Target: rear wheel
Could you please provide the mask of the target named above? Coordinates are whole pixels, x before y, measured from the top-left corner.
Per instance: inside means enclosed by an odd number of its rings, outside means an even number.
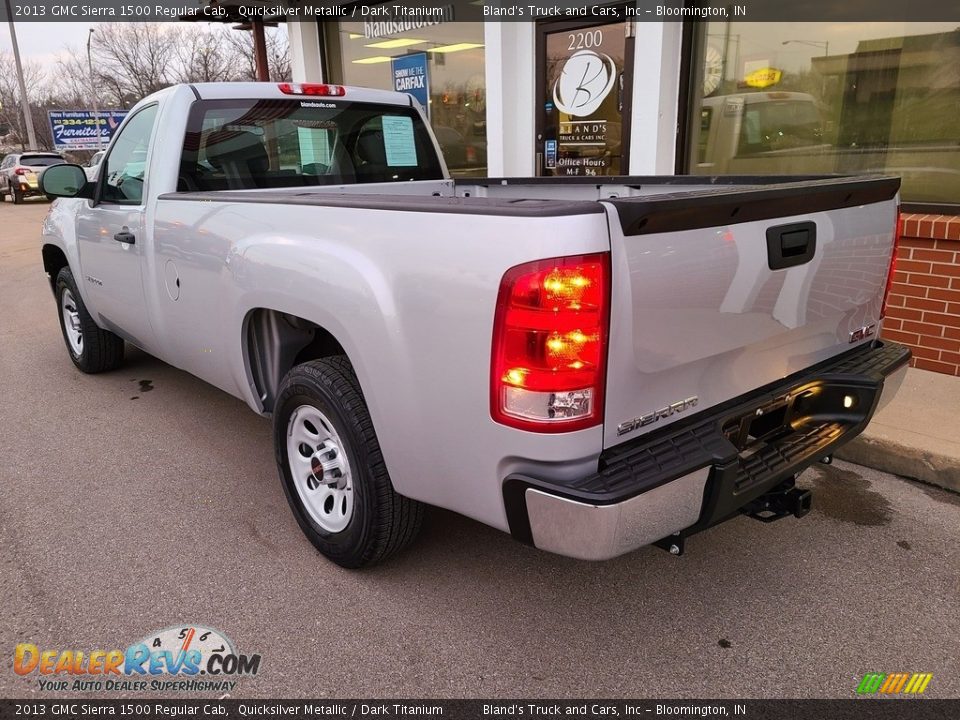
[[[63,268],[57,276],[56,287],[56,296],[58,305],[61,329],[71,359],[78,369],[86,373],[97,373],[115,369],[121,364],[124,352],[124,341],[116,335],[98,327],[84,305],[70,268]]]
[[[13,204],[21,204],[24,198],[21,192],[16,185],[11,184],[10,189],[10,193]]]
[[[349,361],[343,355],[305,363],[292,369],[281,384],[274,414],[274,436],[276,460],[286,496],[301,529],[322,554],[343,567],[356,568],[380,562],[409,544],[415,537],[422,523],[423,507],[419,502],[401,496],[393,489],[367,408]]]

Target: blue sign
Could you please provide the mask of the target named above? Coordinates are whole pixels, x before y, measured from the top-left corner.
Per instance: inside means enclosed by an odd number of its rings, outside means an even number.
[[[95,115],[93,111],[85,110],[50,110],[48,114],[48,120],[51,128],[55,149],[59,151],[105,149],[122,121],[127,114],[128,110],[102,110]],[[98,128],[100,137],[98,142]]]
[[[393,82],[395,91],[408,93],[421,104],[429,117],[429,89],[428,58],[426,53],[416,53],[394,57],[391,61]]]

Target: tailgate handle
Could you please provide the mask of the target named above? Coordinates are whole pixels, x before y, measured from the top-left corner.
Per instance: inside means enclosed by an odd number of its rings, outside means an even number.
[[[766,234],[768,254],[768,265],[771,270],[784,269],[804,264],[810,261],[814,256],[816,248],[816,224],[811,221],[806,221],[771,227],[766,230]]]

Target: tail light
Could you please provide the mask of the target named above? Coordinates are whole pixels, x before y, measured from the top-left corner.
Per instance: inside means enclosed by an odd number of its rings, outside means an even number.
[[[28,173],[27,169],[23,167],[16,167],[14,171],[15,174],[20,176],[25,175]]]
[[[345,87],[339,85],[308,83],[289,83],[285,82],[278,84],[278,88],[282,93],[290,95],[322,96],[331,97],[340,97],[345,96],[346,92]]]
[[[539,432],[566,432],[594,426],[602,421],[609,305],[609,254],[564,257],[526,263],[508,270],[501,282],[495,314],[491,376],[491,414],[495,421],[517,428]]]
[[[894,280],[894,276],[896,271],[897,258],[902,232],[902,214],[898,206],[896,217],[894,233],[894,244],[886,281],[880,317],[881,320],[885,317],[890,294]]]
[[[472,163],[476,162],[477,153],[475,147],[471,145],[466,145],[466,161]]]

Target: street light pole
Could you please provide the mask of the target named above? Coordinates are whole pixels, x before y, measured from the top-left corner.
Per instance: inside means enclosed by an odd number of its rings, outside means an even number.
[[[9,0],[5,0],[10,35],[21,99],[22,108],[30,150],[35,152],[38,148],[32,118],[22,67],[16,35],[12,12]]]
[[[95,29],[90,27],[87,42],[88,71],[95,124],[98,150],[102,150],[102,130],[100,124],[99,110],[97,96],[96,87],[94,80],[92,65],[91,42]]]

